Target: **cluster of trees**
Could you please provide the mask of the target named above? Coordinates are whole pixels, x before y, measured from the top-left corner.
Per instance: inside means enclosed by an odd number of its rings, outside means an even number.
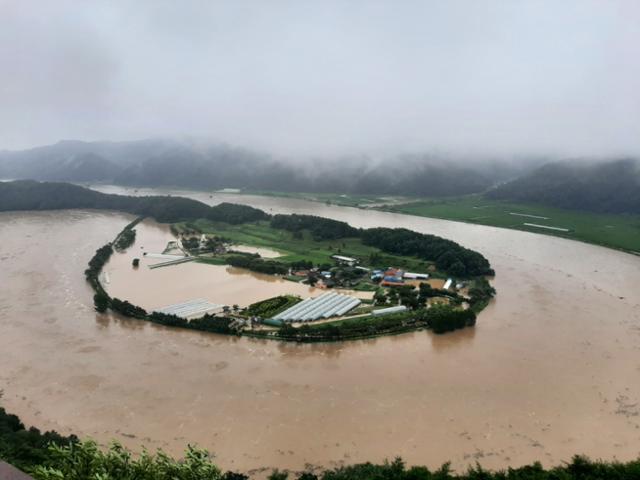
[[[151,322],[166,326],[183,328],[214,333],[229,334],[234,333],[230,326],[233,320],[229,318],[206,314],[202,317],[191,320],[187,320],[178,316],[166,314],[158,312],[153,312],[146,318]]]
[[[335,322],[313,325],[305,324],[297,328],[285,323],[278,331],[279,338],[301,342],[335,341],[362,338],[386,334],[403,332],[425,327],[432,329],[434,333],[440,334],[469,326],[474,326],[476,322],[476,313],[470,309],[464,309],[451,305],[434,305],[429,308],[417,306],[412,310],[381,316],[370,316]],[[405,292],[411,292],[408,288]]]
[[[381,227],[361,230],[361,238],[364,244],[378,248],[384,252],[397,255],[412,256],[429,261],[434,261],[438,269],[457,277],[468,277],[482,275],[495,275],[487,259],[479,253],[465,248],[453,241],[432,235],[419,233],[406,229],[394,229]]]
[[[113,248],[110,242],[96,250],[95,255],[89,260],[88,267],[85,271],[85,276],[86,278],[96,291],[104,292],[98,280],[99,275],[102,269],[113,253]]]
[[[316,216],[308,215],[293,214],[289,215],[276,215],[271,218],[271,226],[274,228],[287,230],[293,232],[302,232],[304,229],[310,232],[314,240],[331,240],[350,237],[358,237],[359,230],[344,222]]]
[[[419,233],[406,229],[376,228],[366,229],[357,229],[344,222],[308,215],[276,215],[271,218],[271,227],[300,233],[305,230],[310,232],[314,240],[333,240],[350,237],[360,237],[364,244],[378,248],[384,252],[395,255],[411,256],[435,262],[438,269],[457,277],[468,277],[494,274],[487,259],[479,253],[465,248],[453,241],[432,235]]]
[[[125,229],[119,236],[114,243],[114,248],[119,251],[122,251],[131,246],[135,242],[136,234],[136,229]]]
[[[487,304],[491,298],[495,295],[496,291],[484,277],[478,277],[472,282],[468,291],[470,299],[469,302],[471,308],[477,312],[481,311]]]
[[[289,265],[275,260],[265,260],[256,254],[250,254],[246,255],[236,255],[228,256],[226,260],[229,265],[242,268],[261,273],[279,275],[286,275],[289,270]]]
[[[138,217],[138,218],[126,226],[116,239],[114,243],[114,248],[119,251],[122,251],[131,246],[135,242],[136,234],[135,226],[141,221],[142,221],[144,217]]]
[[[278,331],[279,338],[301,342],[336,341],[369,337],[412,330],[425,325],[411,312],[403,312],[379,317],[365,317],[339,322],[314,325],[305,324],[297,328],[285,323]]]
[[[77,438],[73,435],[67,437],[61,435],[54,431],[42,432],[34,427],[27,429],[17,416],[6,412],[4,408],[0,407],[0,459],[12,464],[20,469],[27,470],[34,466],[48,463],[51,457],[51,452],[47,446],[54,441],[57,445],[64,446],[77,442]]]
[[[539,203],[562,208],[608,213],[640,213],[640,161],[636,159],[621,159],[616,161],[595,163],[583,161],[570,161],[550,163],[526,175],[487,192],[489,198],[523,202]]]
[[[145,196],[141,197],[106,194],[75,185],[64,183],[55,183],[28,181],[0,182],[0,211],[23,210],[50,210],[76,208],[81,208],[123,211],[140,216],[153,218],[160,222],[171,223],[205,218],[210,220],[236,224],[269,219],[269,215],[263,211],[249,206],[224,203],[211,207],[201,202],[181,197],[161,196]]]
[[[423,311],[423,318],[434,333],[440,334],[470,326],[474,326],[476,322],[476,315],[474,311],[470,309],[462,309],[453,307],[449,305],[439,304],[431,306],[432,307]]]
[[[124,316],[133,318],[142,319],[147,319],[147,314],[146,310],[141,307],[132,304],[126,300],[121,300],[117,298],[111,298],[109,302],[109,308],[118,313]]]

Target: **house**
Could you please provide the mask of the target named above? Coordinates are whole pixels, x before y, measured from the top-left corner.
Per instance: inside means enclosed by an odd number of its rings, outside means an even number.
[[[383,279],[380,285],[387,286],[395,286],[404,285],[404,281],[403,277],[404,273],[402,270],[389,267],[383,274]]]
[[[403,278],[408,279],[423,279],[425,280],[429,278],[429,274],[423,273],[404,272],[403,277]]]

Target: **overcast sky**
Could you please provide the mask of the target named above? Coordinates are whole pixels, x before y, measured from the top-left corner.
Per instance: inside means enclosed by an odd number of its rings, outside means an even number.
[[[254,1],[128,1],[0,0],[0,148],[21,148],[68,139],[101,139],[120,140],[162,136],[193,136],[290,155],[425,151],[511,155],[541,154],[578,155],[640,154],[640,1],[449,1]]]

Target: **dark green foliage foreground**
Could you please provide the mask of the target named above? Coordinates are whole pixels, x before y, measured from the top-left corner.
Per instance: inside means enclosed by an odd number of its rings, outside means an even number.
[[[231,471],[223,474],[215,464],[207,451],[189,445],[183,459],[177,460],[160,451],[153,454],[145,451],[140,455],[135,455],[116,442],[107,449],[102,449],[93,441],[77,442],[74,436],[68,439],[49,433],[41,434],[36,428],[26,431],[16,416],[8,415],[0,407],[0,458],[28,472],[37,480],[247,480],[249,476]],[[269,480],[511,480],[636,480],[640,478],[640,461],[620,462],[594,462],[583,456],[574,456],[570,463],[546,470],[538,463],[521,467],[498,471],[487,471],[479,465],[469,468],[466,472],[454,473],[447,463],[435,471],[423,466],[407,467],[400,458],[380,464],[368,463],[346,466],[324,471],[287,472],[275,471],[268,476]]]
[[[54,431],[42,432],[34,427],[27,429],[17,416],[7,413],[4,408],[0,407],[0,459],[12,464],[17,467],[24,470],[37,465],[47,463],[50,458],[50,452],[47,447],[51,441],[63,446],[78,440],[75,436],[65,437]]]

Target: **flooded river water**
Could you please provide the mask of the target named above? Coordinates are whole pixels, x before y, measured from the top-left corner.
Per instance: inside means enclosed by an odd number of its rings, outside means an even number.
[[[425,332],[336,344],[302,345],[239,338],[170,329],[96,313],[92,309],[92,293],[81,275],[95,249],[113,238],[133,217],[116,213],[77,211],[0,213],[0,384],[2,405],[37,427],[93,437],[104,443],[114,438],[134,448],[144,444],[178,454],[189,441],[214,451],[222,468],[249,470],[267,467],[302,469],[307,463],[326,466],[402,456],[409,462],[436,466],[450,459],[458,469],[476,461],[492,469],[539,460],[546,464],[559,463],[577,452],[608,459],[634,459],[640,452],[640,258],[594,246],[530,233],[312,203],[289,199],[188,193],[210,203],[225,201],[248,203],[274,213],[309,213],[336,218],[358,226],[400,226],[448,237],[487,255],[496,271],[497,299],[480,315],[476,328],[440,336]],[[167,276],[168,287],[145,301],[160,305],[173,302],[166,292],[190,288],[190,276]],[[116,272],[110,276],[110,290],[124,285]],[[123,293],[137,294],[129,282]]]

